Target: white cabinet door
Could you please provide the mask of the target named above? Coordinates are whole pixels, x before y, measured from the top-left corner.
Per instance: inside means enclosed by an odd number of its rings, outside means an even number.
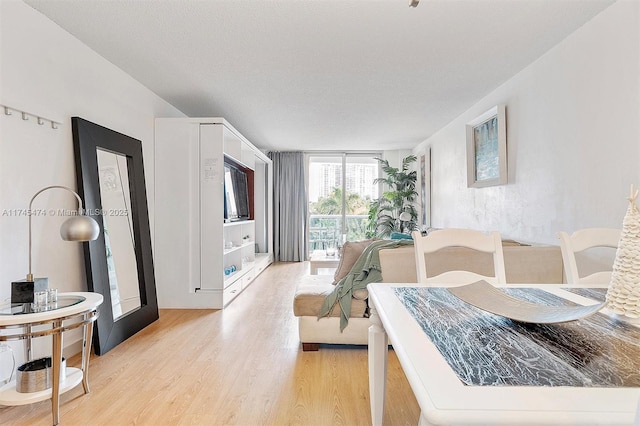
[[[224,278],[222,263],[223,255],[223,243],[221,239],[223,234],[224,210],[224,177],[223,136],[224,126],[203,124],[200,127],[200,214],[201,280],[200,289],[222,290]]]

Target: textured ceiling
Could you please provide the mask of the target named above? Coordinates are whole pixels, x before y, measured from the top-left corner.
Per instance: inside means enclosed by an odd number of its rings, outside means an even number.
[[[223,116],[256,145],[264,149],[287,150],[339,150],[412,148],[438,130],[502,83],[513,76],[613,2],[609,0],[422,0],[417,8],[409,8],[407,0],[366,1],[362,0],[321,1],[317,0],[230,1],[158,0],[25,0],[30,5],[189,116]]]

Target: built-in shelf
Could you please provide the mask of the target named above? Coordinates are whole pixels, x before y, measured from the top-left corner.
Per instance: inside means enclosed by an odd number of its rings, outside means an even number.
[[[155,249],[158,297],[171,302],[171,307],[222,308],[237,296],[269,264],[265,262],[258,265],[254,262],[256,250],[272,251],[272,208],[273,174],[271,160],[222,118],[157,118],[155,127],[156,185],[165,189],[156,195],[157,208],[155,222],[157,238]],[[238,166],[246,177],[250,220],[225,221],[225,164]],[[177,205],[186,207],[179,212],[166,207]],[[236,271],[225,276],[225,269],[236,266]]]
[[[253,261],[250,262],[247,262],[243,263],[243,269],[245,269],[249,270],[255,267],[255,262]]]
[[[269,253],[255,253],[255,258],[257,263],[258,262],[265,260],[270,260],[271,258],[271,254]]]
[[[241,250],[246,247],[250,247],[254,245],[254,241],[251,241],[243,243],[242,244],[238,246],[234,246],[231,248],[225,248],[223,254],[225,255]]]
[[[229,286],[229,285],[248,273],[253,266],[253,263],[249,263],[251,264],[247,264],[247,266],[237,270],[228,275],[224,275],[224,286],[225,288]]]
[[[239,226],[245,224],[253,224],[254,222],[254,220],[242,220],[244,221],[240,221],[224,222],[223,225],[225,227],[230,227]]]
[[[224,276],[224,283],[225,283],[224,287],[226,287],[231,283],[238,279],[243,273],[243,272],[247,273],[245,272],[247,271],[237,270],[227,275]]]

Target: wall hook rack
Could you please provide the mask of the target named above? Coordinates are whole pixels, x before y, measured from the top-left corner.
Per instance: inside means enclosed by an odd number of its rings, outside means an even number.
[[[29,121],[31,117],[36,118],[35,122],[39,125],[45,125],[48,121],[51,125],[51,129],[58,129],[62,123],[58,121],[41,116],[40,115],[21,110],[16,108],[5,105],[0,105],[4,110],[4,114],[8,116],[12,116],[14,111],[15,112],[19,113],[23,121]]]

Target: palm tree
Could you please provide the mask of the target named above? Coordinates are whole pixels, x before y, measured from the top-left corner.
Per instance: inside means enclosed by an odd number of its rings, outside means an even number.
[[[377,158],[386,177],[376,179],[373,183],[382,183],[388,188],[379,199],[373,202],[369,211],[369,229],[372,236],[387,237],[393,232],[409,233],[417,228],[417,213],[414,204],[418,195],[415,189],[417,177],[417,171],[409,171],[411,163],[417,161],[416,155],[410,155],[402,160],[401,168],[391,167],[386,159]]]
[[[342,188],[336,187],[328,196],[319,198],[311,207],[313,214],[337,215],[342,213]],[[366,214],[368,211],[368,206],[369,200],[362,198],[359,194],[347,191],[345,199],[345,206],[346,210],[345,214]]]
[[[345,232],[348,239],[354,241],[366,238],[368,224],[367,219],[354,217],[358,215],[367,215],[368,213],[371,200],[368,196],[363,197],[356,193],[347,191],[345,195],[345,215],[347,215],[343,230],[341,225],[342,211],[342,205],[343,193],[341,187],[336,187],[327,196],[319,198],[318,200],[310,205],[310,214],[315,215],[329,215],[335,217],[314,218],[310,225],[312,227],[321,227],[335,230],[336,233]]]

